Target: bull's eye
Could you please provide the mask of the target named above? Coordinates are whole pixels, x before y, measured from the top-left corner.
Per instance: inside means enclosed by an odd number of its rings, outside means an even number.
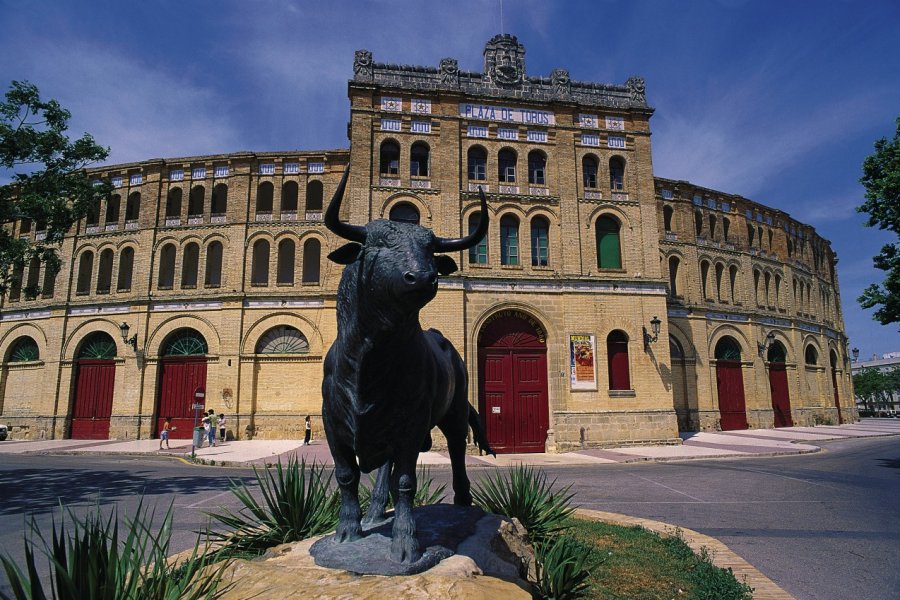
[[[384,240],[388,246],[392,246],[396,245],[399,241],[400,236],[397,232],[393,231],[389,231],[384,235]]]

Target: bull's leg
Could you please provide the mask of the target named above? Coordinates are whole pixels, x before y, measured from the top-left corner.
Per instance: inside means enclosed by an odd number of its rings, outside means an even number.
[[[395,498],[394,522],[392,532],[391,556],[394,561],[410,563],[414,562],[420,558],[419,544],[416,535],[416,528],[412,513],[413,500],[416,489],[416,475],[415,471],[417,452],[406,451],[402,457],[398,457],[391,475],[392,485],[397,491]]]
[[[348,542],[362,538],[362,533],[360,521],[360,507],[358,497],[358,487],[360,476],[360,471],[354,455],[346,450],[335,452],[335,448],[331,447],[335,466],[335,473],[341,496],[341,505],[339,513],[339,521],[335,535],[338,542]]]
[[[454,504],[464,506],[472,506],[472,497],[470,491],[470,482],[467,476],[465,463],[466,433],[464,429],[462,434],[453,436],[447,434],[448,448],[448,452],[451,461],[452,475],[452,484],[454,492]]]
[[[369,507],[366,515],[362,522],[367,523],[375,523],[384,519],[389,493],[389,489],[391,469],[393,461],[389,460],[378,469]]]

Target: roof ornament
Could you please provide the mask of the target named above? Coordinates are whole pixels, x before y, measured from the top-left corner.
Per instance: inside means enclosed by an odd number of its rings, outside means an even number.
[[[554,69],[551,73],[551,83],[554,95],[559,98],[568,98],[571,91],[571,83],[569,71],[565,69]]]
[[[441,83],[446,86],[454,87],[454,88],[459,86],[459,72],[458,61],[453,58],[442,58],[440,62],[440,71]]]
[[[362,49],[356,51],[353,65],[354,75],[354,79],[362,81],[372,81],[374,77],[373,60],[371,51]]]
[[[524,46],[520,44],[515,36],[507,34],[500,34],[495,36],[486,44],[484,52],[484,72],[486,79],[501,87],[511,87],[520,85],[525,79],[525,65],[524,61],[525,51]]]
[[[631,103],[642,106],[646,106],[645,82],[643,78],[638,76],[631,76],[626,82],[626,86],[629,92]]]

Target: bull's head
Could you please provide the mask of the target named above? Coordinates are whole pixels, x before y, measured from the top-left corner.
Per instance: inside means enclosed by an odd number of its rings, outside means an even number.
[[[361,260],[364,281],[360,281],[363,290],[378,297],[385,295],[409,308],[419,309],[435,297],[437,289],[437,275],[449,275],[459,269],[452,257],[438,253],[443,253],[469,249],[481,241],[487,232],[489,220],[485,195],[480,189],[481,206],[480,221],[475,231],[462,238],[439,238],[429,229],[414,224],[382,220],[373,221],[364,226],[350,225],[339,220],[340,208],[349,173],[348,166],[324,216],[324,222],[328,229],[351,242],[329,254],[328,258],[337,263],[347,265]]]

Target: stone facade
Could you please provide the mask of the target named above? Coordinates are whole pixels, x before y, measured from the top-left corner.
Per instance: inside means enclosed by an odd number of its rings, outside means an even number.
[[[155,436],[167,401],[202,387],[204,406],[225,413],[233,437],[300,438],[305,413],[320,427],[322,359],[335,336],[335,295],[341,269],[325,257],[342,244],[321,225],[322,201],[328,202],[346,165],[352,167],[342,218],[358,225],[377,218],[415,219],[445,238],[466,235],[480,185],[488,195],[491,222],[485,249],[453,255],[461,270],[441,280],[439,295],[420,315],[424,326],[438,328],[454,343],[470,367],[470,401],[483,412],[490,431],[500,431],[500,407],[491,401],[491,356],[501,356],[484,338],[492,323],[517,318],[543,361],[531,409],[515,413],[521,375],[505,379],[509,392],[503,411],[530,427],[535,405],[550,425],[539,429],[541,450],[630,443],[677,443],[679,430],[720,428],[719,358],[723,339],[740,350],[727,364],[740,366],[747,427],[768,427],[776,423],[769,374],[772,361],[785,371],[790,414],[795,425],[855,419],[834,255],[827,241],[783,212],[740,197],[652,175],[649,119],[643,80],[635,76],[622,85],[576,82],[562,68],[543,78],[526,74],[524,48],[513,36],[497,36],[486,45],[484,73],[461,72],[455,59],[443,59],[438,68],[383,65],[367,51],[357,51],[350,83],[350,150],[243,153],[150,161],[99,168],[94,174],[115,184],[115,195],[68,235],[60,251],[66,267],[38,298],[11,293],[0,308],[0,416],[17,438],[82,436],[89,426],[93,389],[85,380],[91,357],[105,360],[115,378],[106,388],[109,427],[90,431],[118,439]],[[592,355],[575,372],[573,336],[591,340]],[[175,373],[191,361],[203,363],[195,383],[177,382]],[[123,321],[137,337],[133,348],[119,333]],[[43,282],[43,272],[25,270],[22,280]],[[116,344],[94,356],[98,341]],[[41,235],[18,223],[20,236]],[[654,340],[651,321],[658,317],[660,330]],[[196,351],[177,341],[186,334]]]

